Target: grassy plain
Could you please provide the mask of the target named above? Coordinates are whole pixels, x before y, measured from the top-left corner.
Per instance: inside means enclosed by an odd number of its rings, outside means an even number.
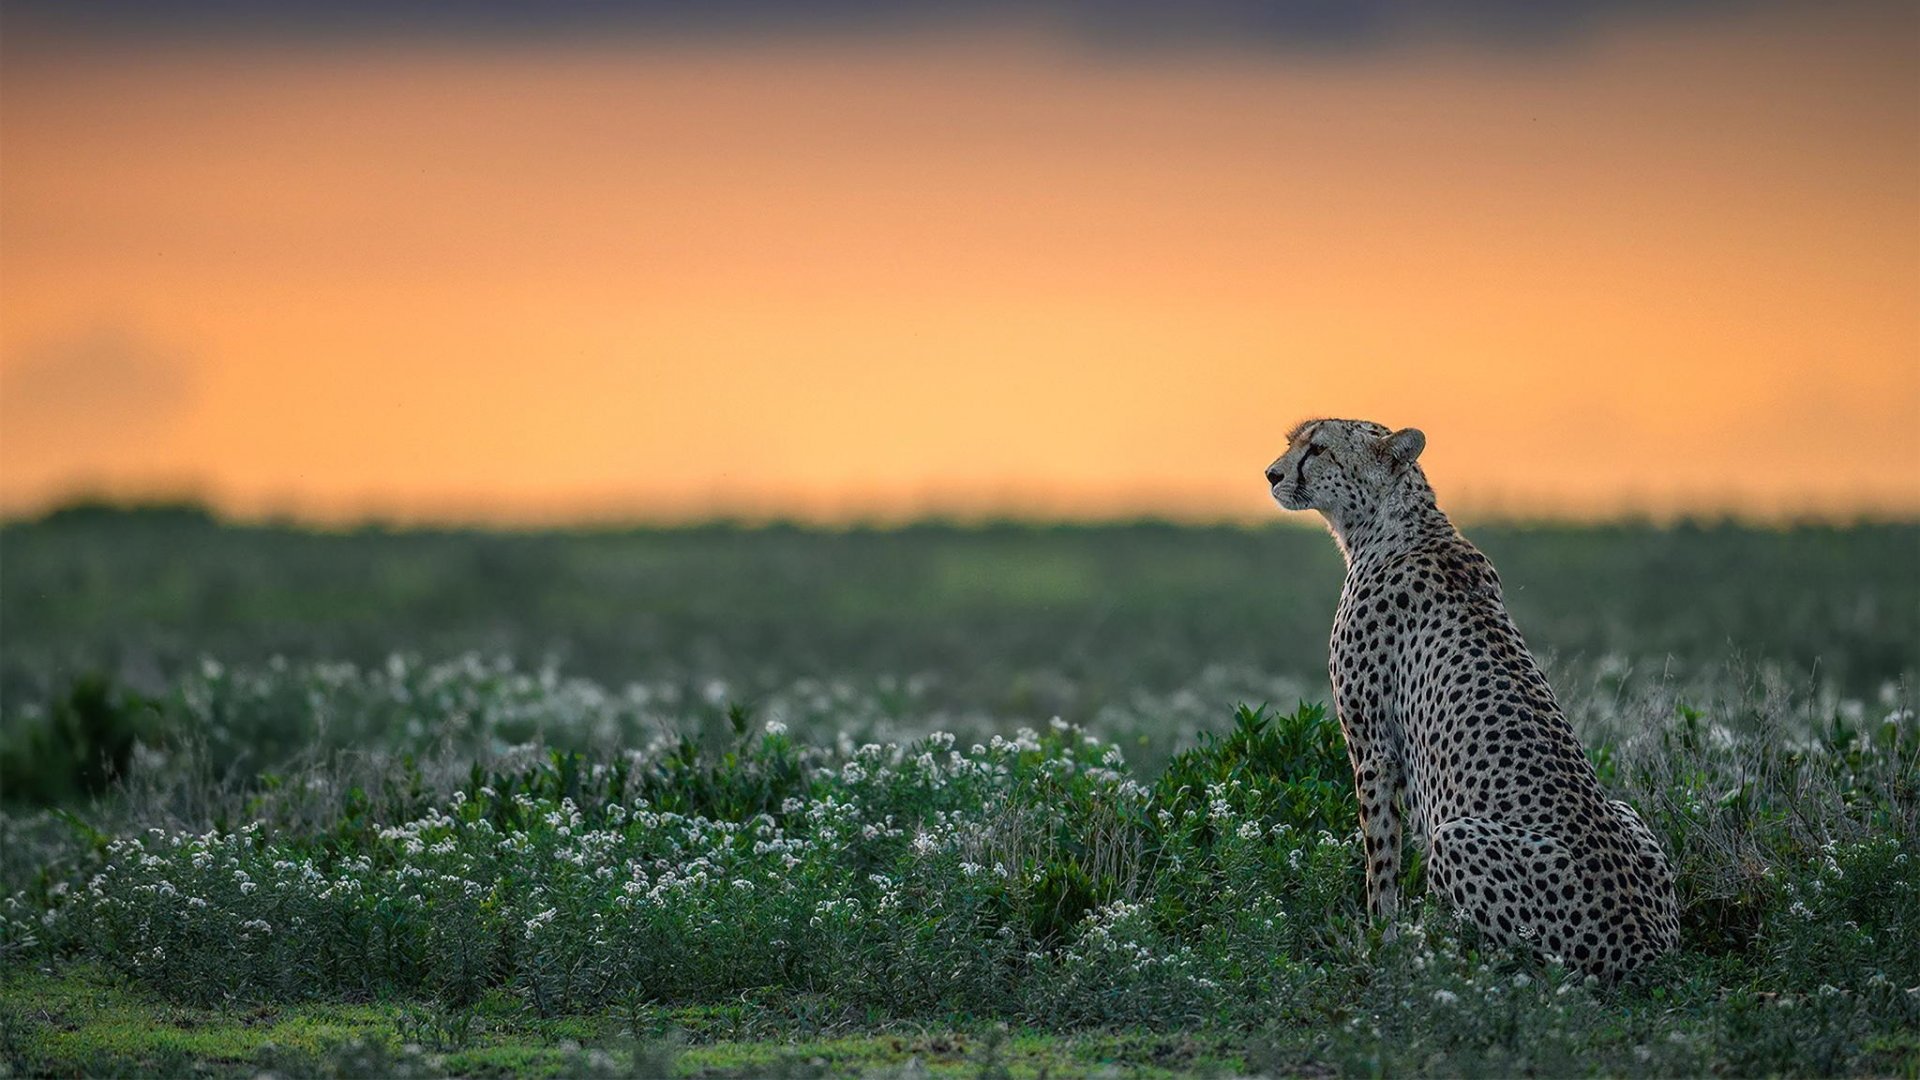
[[[892,530],[708,527],[523,533],[234,527],[194,512],[86,510],[4,527],[0,552],[0,1066],[24,1074],[556,1075],[1040,1075],[1210,1073],[1872,1074],[1920,1072],[1920,525],[1755,529],[1724,525],[1473,528],[1612,791],[1639,807],[1673,853],[1686,909],[1682,952],[1622,986],[1590,985],[1548,961],[1488,947],[1419,904],[1391,944],[1364,921],[1343,746],[1325,712],[1325,638],[1341,573],[1325,534],[1286,528],[923,526]]]

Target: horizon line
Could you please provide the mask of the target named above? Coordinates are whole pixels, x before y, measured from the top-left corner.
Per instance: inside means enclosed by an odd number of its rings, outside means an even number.
[[[290,507],[233,508],[196,495],[74,493],[32,509],[0,508],[0,529],[39,525],[77,517],[178,517],[230,528],[276,528],[315,532],[398,531],[559,532],[677,531],[708,528],[787,529],[827,532],[945,527],[958,529],[1158,526],[1176,528],[1324,528],[1323,521],[1304,512],[1243,513],[1183,511],[1179,508],[1068,512],[1016,506],[924,507],[906,510],[811,514],[789,508],[764,512],[717,506],[684,512],[627,507],[572,514],[406,511],[365,507],[342,513]],[[1447,515],[1461,524],[1498,527],[1661,528],[1700,526],[1768,529],[1920,526],[1920,510],[1885,507],[1827,508],[1764,512],[1724,505],[1579,511],[1566,508],[1471,505]]]

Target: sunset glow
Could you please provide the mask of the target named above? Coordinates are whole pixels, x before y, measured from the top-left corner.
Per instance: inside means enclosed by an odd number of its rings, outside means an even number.
[[[30,513],[77,492],[196,493],[234,512],[518,521],[727,513],[833,519],[940,512],[1260,518],[1275,515],[1259,473],[1304,415],[1360,416],[1428,431],[1428,469],[1445,504],[1490,513],[1920,514],[1920,31],[1909,9],[1758,7],[1725,16],[1613,21],[1568,43],[1498,48],[1440,40],[1309,55],[1221,47],[1105,52],[1013,26],[925,33],[536,41],[400,38],[325,43],[97,36],[56,28],[10,33],[0,74],[0,511]]]

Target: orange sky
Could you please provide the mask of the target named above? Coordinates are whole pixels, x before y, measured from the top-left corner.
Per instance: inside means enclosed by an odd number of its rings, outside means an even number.
[[[1326,56],[1220,49],[1109,55],[1014,31],[871,37],[534,44],[406,39],[344,45],[68,41],[12,35],[0,68],[0,512],[28,513],[77,490],[200,493],[236,512],[528,520],[617,515],[897,516],[929,511],[1274,516],[1259,474],[1299,417],[1337,414],[1424,427],[1443,506],[1524,512],[1920,513],[1920,28],[1909,10],[1759,8],[1736,17],[1614,22],[1571,44],[1505,49],[1419,41]]]

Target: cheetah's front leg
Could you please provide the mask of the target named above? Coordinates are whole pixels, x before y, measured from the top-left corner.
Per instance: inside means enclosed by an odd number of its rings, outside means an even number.
[[[1404,786],[1404,773],[1400,759],[1370,747],[1367,753],[1357,752],[1350,741],[1350,757],[1355,773],[1356,795],[1366,860],[1366,885],[1369,915],[1386,924],[1386,936],[1390,940],[1394,934],[1393,922],[1398,911],[1398,886],[1401,858],[1402,828],[1397,800]]]

